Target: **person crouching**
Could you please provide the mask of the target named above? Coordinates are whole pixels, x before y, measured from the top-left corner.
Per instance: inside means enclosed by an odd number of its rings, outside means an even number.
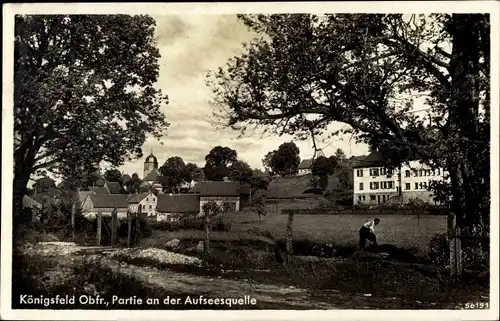
[[[359,245],[361,249],[364,249],[366,244],[366,240],[368,240],[375,245],[377,245],[376,236],[374,230],[374,226],[379,224],[380,220],[380,219],[376,218],[372,221],[366,222],[361,228],[359,232]]]

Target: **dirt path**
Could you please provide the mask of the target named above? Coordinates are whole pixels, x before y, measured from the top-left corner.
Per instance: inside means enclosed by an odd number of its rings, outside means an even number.
[[[268,309],[347,309],[416,308],[432,309],[433,307],[418,301],[410,302],[397,298],[387,298],[373,297],[368,294],[357,294],[343,293],[334,289],[317,291],[290,286],[266,284],[246,279],[227,279],[220,276],[216,277],[207,277],[166,269],[147,266],[139,266],[124,263],[111,257],[114,249],[102,247],[72,247],[71,251],[63,251],[55,246],[52,250],[43,245],[38,253],[44,255],[60,256],[61,260],[70,264],[76,256],[88,258],[97,257],[100,262],[110,267],[114,273],[129,276],[145,284],[164,289],[166,293],[175,293],[180,296],[190,294],[202,295],[206,298],[241,298],[248,295],[258,302],[253,308]],[[441,308],[456,309],[456,306],[440,307]]]

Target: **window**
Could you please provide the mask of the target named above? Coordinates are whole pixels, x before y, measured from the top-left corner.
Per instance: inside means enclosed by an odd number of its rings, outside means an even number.
[[[379,176],[379,169],[377,168],[373,168],[375,169],[370,169],[370,176]]]
[[[410,177],[411,175],[410,170],[406,170],[405,173],[405,177]]]
[[[154,202],[157,200],[153,197],[152,200]]]
[[[390,181],[386,183],[388,183],[388,189],[393,189],[394,187],[394,182]]]
[[[152,209],[152,205],[149,205],[149,209]]]
[[[148,196],[146,199],[147,203],[149,200]]]
[[[406,183],[405,186],[405,190],[410,190],[411,188],[411,184],[410,183]]]
[[[357,172],[357,177],[363,177],[363,170],[362,169],[358,169]]]
[[[362,196],[358,196],[358,200],[361,201],[362,200]]]
[[[386,168],[382,168],[380,169],[381,175],[385,175],[387,172]]]
[[[364,188],[364,184],[363,183],[359,183],[359,190],[363,190]]]
[[[146,210],[146,205],[142,205],[142,209],[145,210]]]
[[[370,199],[373,201],[377,200],[376,199],[376,196],[374,195],[370,195]]]
[[[370,183],[370,189],[374,190],[379,189],[379,182],[374,182]]]
[[[418,190],[418,183],[415,183],[415,190]]]
[[[394,175],[393,174],[393,170],[391,169],[390,169],[387,171],[387,175],[390,176]]]
[[[387,182],[382,182],[382,189],[387,189]]]
[[[440,175],[440,169],[438,167],[437,172],[436,176],[437,175]]]
[[[364,196],[362,196],[363,201],[367,200],[366,199],[366,197]]]

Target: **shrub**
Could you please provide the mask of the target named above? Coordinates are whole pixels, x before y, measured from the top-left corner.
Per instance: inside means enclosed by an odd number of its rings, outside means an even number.
[[[431,238],[430,242],[428,260],[432,264],[442,266],[448,266],[450,262],[450,245],[446,233],[441,234],[437,234]]]

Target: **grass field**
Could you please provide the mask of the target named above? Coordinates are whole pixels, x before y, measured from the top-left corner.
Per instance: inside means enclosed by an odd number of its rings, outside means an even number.
[[[294,215],[293,240],[307,240],[318,243],[330,243],[336,247],[355,246],[358,241],[359,229],[364,223],[375,218],[367,215]],[[380,224],[375,228],[379,244],[389,244],[408,249],[416,249],[420,252],[427,252],[430,239],[436,234],[446,232],[446,216],[424,215],[418,220],[416,216],[406,215],[382,215]],[[284,239],[287,222],[287,215],[278,215],[274,213],[270,213],[260,221],[255,213],[247,212],[226,213],[225,220],[233,222],[230,232],[211,232],[210,240],[219,241],[256,240],[262,237],[256,231],[263,232],[268,231],[277,239]],[[154,231],[149,241],[159,244],[163,244],[169,240],[175,238],[182,240],[204,240],[204,231],[196,230],[181,230],[179,231]]]

